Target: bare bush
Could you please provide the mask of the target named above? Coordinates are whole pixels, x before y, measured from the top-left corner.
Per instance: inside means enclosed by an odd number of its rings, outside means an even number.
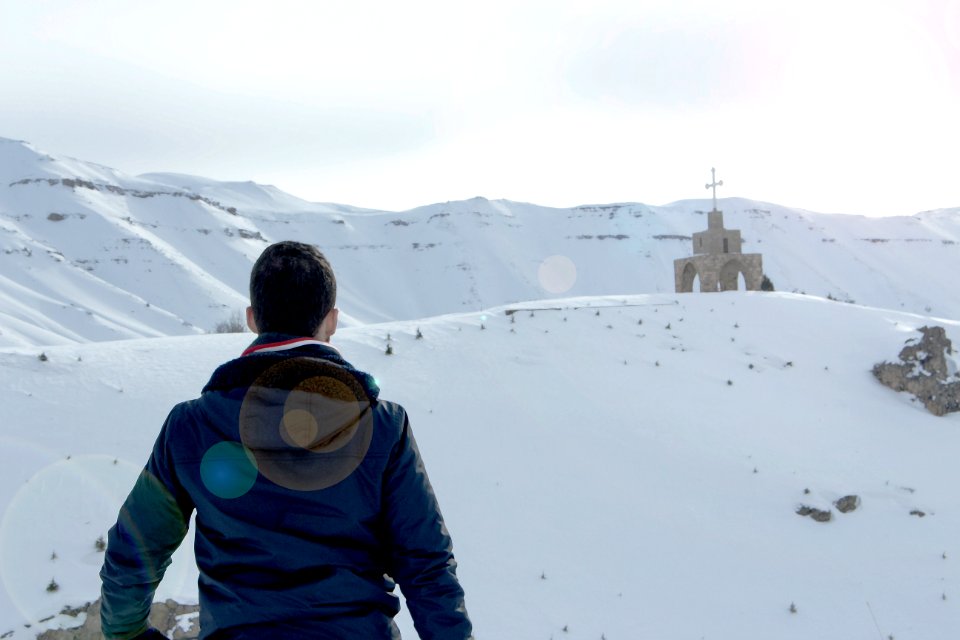
[[[246,331],[246,326],[245,319],[240,311],[234,311],[227,319],[217,323],[214,328],[214,333],[242,333]]]

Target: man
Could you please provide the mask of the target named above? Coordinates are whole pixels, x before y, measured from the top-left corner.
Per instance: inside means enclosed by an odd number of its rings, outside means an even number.
[[[242,356],[217,368],[198,399],[176,405],[163,426],[150,457],[109,534],[102,578],[102,629],[107,638],[164,637],[146,625],[150,604],[170,557],[185,536],[191,513],[196,510],[195,556],[199,571],[201,639],[347,639],[372,640],[400,638],[393,618],[399,609],[393,580],[399,583],[421,639],[463,640],[472,636],[448,534],[402,406],[378,399],[378,388],[371,376],[353,368],[329,342],[337,327],[336,281],[329,263],[316,247],[296,242],[280,242],[267,248],[252,268],[247,324],[258,336]]]

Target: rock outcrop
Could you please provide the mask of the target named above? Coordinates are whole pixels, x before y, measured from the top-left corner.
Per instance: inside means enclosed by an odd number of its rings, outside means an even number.
[[[175,640],[193,640],[199,637],[199,624],[197,616],[199,609],[198,605],[182,605],[172,600],[156,602],[152,605],[149,620],[151,625],[161,631],[166,636]],[[101,640],[105,637],[101,634],[100,616],[100,599],[81,607],[65,609],[62,614],[74,617],[85,614],[83,623],[80,627],[47,630],[38,636],[38,640]]]
[[[928,410],[938,416],[942,416],[950,412],[960,411],[960,378],[956,371],[956,366],[950,356],[954,353],[951,342],[946,336],[945,330],[940,326],[925,327],[918,329],[924,335],[920,340],[910,339],[899,355],[900,362],[884,362],[876,364],[873,368],[873,374],[883,384],[897,391],[906,391],[912,394],[923,403]]]

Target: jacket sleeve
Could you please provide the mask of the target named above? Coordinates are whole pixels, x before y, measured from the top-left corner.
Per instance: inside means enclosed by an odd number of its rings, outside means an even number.
[[[401,437],[393,450],[387,470],[384,495],[390,550],[391,575],[399,584],[421,640],[466,640],[472,637],[472,626],[465,608],[464,593],[456,576],[456,563],[452,551],[452,543],[404,411]]]
[[[120,510],[116,524],[109,531],[104,563],[100,573],[102,584],[101,622],[103,634],[108,638],[132,638],[148,629],[147,621],[153,597],[174,552],[185,537],[193,505],[186,493],[176,480],[169,455],[168,442],[170,426],[174,416],[173,411],[163,427],[148,461]]]

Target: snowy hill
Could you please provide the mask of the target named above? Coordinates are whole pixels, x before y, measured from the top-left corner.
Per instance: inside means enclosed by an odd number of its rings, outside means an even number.
[[[246,305],[249,267],[268,242],[295,238],[318,244],[327,253],[342,282],[339,303],[347,325],[474,311],[516,301],[562,296],[673,292],[673,260],[690,254],[692,233],[706,228],[707,200],[687,200],[660,207],[637,204],[588,205],[562,209],[484,198],[430,205],[403,212],[371,211],[343,205],[307,202],[268,186],[170,174],[125,175],[108,167],[42,153],[23,141],[0,140],[0,346],[37,345],[204,333]],[[745,252],[763,252],[764,270],[778,289],[949,318],[960,318],[960,299],[950,293],[960,262],[960,209],[946,209],[907,217],[878,219],[816,213],[738,198],[720,200],[727,227],[742,229]],[[560,267],[563,278],[550,273]]]
[[[639,638],[802,639],[886,638],[929,640],[954,637],[960,628],[960,498],[957,493],[960,413],[937,419],[905,395],[883,387],[869,373],[874,362],[893,358],[929,317],[787,293],[727,293],[712,295],[632,295],[545,300],[477,312],[346,328],[333,340],[350,360],[377,376],[385,397],[405,403],[452,533],[477,638],[632,640]],[[100,554],[94,542],[110,526],[172,403],[196,395],[214,366],[242,351],[250,334],[164,338],[56,346],[43,349],[19,348],[0,351],[3,463],[0,467],[0,578],[0,635],[22,640],[52,626],[78,622],[57,612],[98,597]],[[196,601],[196,575],[187,543],[168,572],[159,596]],[[842,515],[832,503],[848,493],[860,496],[859,509]],[[826,524],[794,513],[802,505],[834,512]],[[960,345],[960,321],[939,321],[956,346]],[[416,637],[405,617],[404,638]],[[383,353],[389,333],[395,354]]]

